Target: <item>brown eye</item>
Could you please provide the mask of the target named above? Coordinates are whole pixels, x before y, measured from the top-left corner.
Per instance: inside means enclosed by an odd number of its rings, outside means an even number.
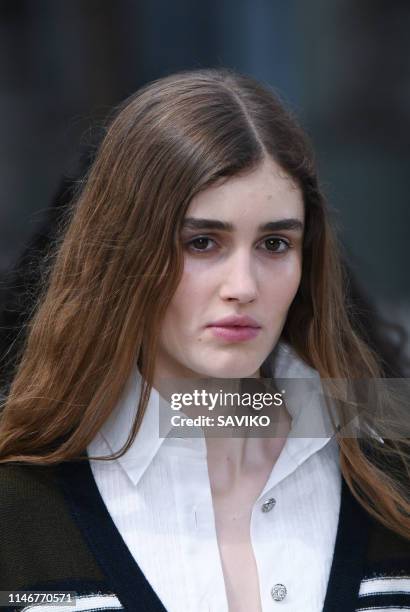
[[[290,247],[289,243],[283,239],[275,237],[270,237],[272,238],[266,238],[264,242],[267,246],[267,250],[274,253],[282,253],[287,251]]]
[[[207,252],[211,249],[207,248],[206,248],[210,243],[214,243],[214,242],[211,238],[204,236],[200,236],[193,239],[187,243],[188,247],[194,252]]]

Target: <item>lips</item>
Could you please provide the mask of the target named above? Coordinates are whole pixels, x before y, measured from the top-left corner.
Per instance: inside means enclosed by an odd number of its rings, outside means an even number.
[[[217,327],[234,328],[238,327],[257,328],[261,327],[257,321],[251,317],[246,315],[231,315],[208,324],[208,327]]]
[[[257,321],[251,317],[247,316],[233,315],[213,322],[208,325],[214,335],[219,338],[229,342],[237,342],[250,340],[258,335],[261,327]]]

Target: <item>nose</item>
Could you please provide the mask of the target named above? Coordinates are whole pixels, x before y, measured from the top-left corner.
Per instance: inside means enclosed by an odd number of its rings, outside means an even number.
[[[223,279],[220,286],[220,297],[224,300],[235,300],[242,303],[247,303],[255,300],[257,293],[257,284],[256,273],[253,267],[251,257],[247,252],[238,252],[232,255],[222,271]]]

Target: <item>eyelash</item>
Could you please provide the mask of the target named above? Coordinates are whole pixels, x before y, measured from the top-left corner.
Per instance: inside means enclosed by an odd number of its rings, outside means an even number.
[[[207,254],[212,252],[212,250],[198,249],[195,250],[192,246],[195,241],[201,240],[205,240],[213,242],[216,244],[216,241],[208,236],[204,235],[200,235],[193,238],[185,244],[190,249],[192,253],[196,254],[200,254],[202,253]],[[270,240],[280,241],[282,243],[287,247],[283,250],[279,251],[271,251],[268,249],[263,249],[274,256],[281,255],[287,252],[292,247],[290,243],[286,240],[282,238],[275,236],[269,236],[264,239],[263,242]]]

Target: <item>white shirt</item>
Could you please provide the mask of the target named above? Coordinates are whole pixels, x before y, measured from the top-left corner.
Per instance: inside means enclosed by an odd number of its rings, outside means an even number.
[[[217,539],[204,438],[159,438],[159,393],[153,388],[141,427],[133,444],[126,454],[114,461],[91,461],[91,468],[102,498],[121,536],[147,579],[169,612],[229,612]],[[292,429],[260,495],[254,505],[251,517],[251,540],[259,576],[260,594],[263,612],[278,610],[313,612],[322,612],[334,549],[341,498],[341,478],[336,440],[327,434],[322,437],[298,437],[308,430],[313,412],[328,433],[328,415],[318,395],[310,394],[308,399],[290,393],[285,404],[292,417]],[[142,375],[136,370],[113,413],[87,449],[90,456],[108,455],[120,449],[127,439],[136,412]],[[317,372],[304,364],[286,344],[278,345],[274,368],[275,378],[302,378],[320,382]],[[283,601],[276,601],[271,594],[272,587],[285,584],[287,592]],[[268,512],[262,512],[263,503],[272,498],[277,502]]]

